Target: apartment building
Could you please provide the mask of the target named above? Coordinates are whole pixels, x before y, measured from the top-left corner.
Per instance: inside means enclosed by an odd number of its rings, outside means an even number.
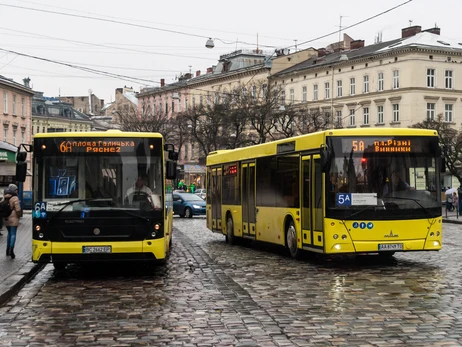
[[[366,127],[377,126],[406,127],[422,121],[428,118],[435,119],[438,114],[442,114],[445,121],[459,128],[462,122],[462,43],[441,36],[439,27],[422,31],[420,25],[402,29],[401,38],[365,46],[363,40],[354,40],[349,43],[349,50],[338,49],[331,51],[320,49],[317,56],[284,70],[275,73],[270,76],[271,83],[282,85],[286,96],[285,103],[300,104],[314,111],[332,114],[334,125],[338,127]]]
[[[23,80],[24,84],[18,83],[4,76],[0,76],[0,111],[1,109],[0,118],[2,125],[2,131],[0,139],[0,192],[11,183],[15,183],[16,154],[17,148],[21,143],[30,144],[32,140],[31,135],[31,107],[33,92],[29,85],[30,79],[26,78]],[[31,190],[31,177],[29,174],[24,185],[24,190]],[[31,158],[28,155],[28,168],[30,169]]]

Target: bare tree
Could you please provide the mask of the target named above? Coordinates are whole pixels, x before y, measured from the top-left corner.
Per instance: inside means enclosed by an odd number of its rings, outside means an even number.
[[[304,134],[311,133],[328,129],[331,125],[332,120],[329,112],[323,112],[320,108],[316,108],[298,107],[296,126],[297,124],[297,130],[300,134]]]
[[[438,132],[439,138],[439,143],[443,151],[443,154],[445,158],[446,166],[451,175],[456,176],[462,186],[462,132],[453,128],[449,122],[445,122],[442,114],[438,114],[436,119],[428,119],[419,123],[412,125],[411,128],[419,128],[435,130]]]

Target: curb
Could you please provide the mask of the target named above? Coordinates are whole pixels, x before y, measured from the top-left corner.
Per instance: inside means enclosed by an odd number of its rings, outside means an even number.
[[[443,223],[458,224],[462,224],[462,219],[460,220],[455,220],[447,219],[443,218]]]
[[[0,306],[2,306],[16,294],[20,291],[23,286],[35,277],[37,273],[41,271],[45,266],[47,264],[35,264],[29,261],[15,274],[9,277],[2,283],[1,287],[7,287],[8,289],[1,292],[0,295]]]

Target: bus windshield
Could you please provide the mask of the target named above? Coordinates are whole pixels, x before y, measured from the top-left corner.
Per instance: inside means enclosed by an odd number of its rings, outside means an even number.
[[[63,139],[49,138],[38,139],[39,144],[35,154],[35,173],[37,182],[36,201],[47,202],[49,211],[79,211],[89,208],[93,211],[118,209],[142,211],[162,210],[163,185],[162,144],[162,139],[123,139],[127,146],[125,150],[117,145],[122,140],[114,141],[115,146],[109,145],[107,139],[103,142],[96,139],[90,139],[87,143],[93,144],[88,147],[63,147],[62,143]],[[66,139],[67,143],[85,143],[82,139]],[[109,148],[116,148],[111,152]]]
[[[441,203],[440,184],[435,178],[439,165],[437,154],[437,137],[402,137],[397,136],[384,138],[354,137],[334,137],[327,139],[333,154],[329,170],[326,174],[326,217],[348,219],[412,219],[426,217],[437,217],[441,212]]]

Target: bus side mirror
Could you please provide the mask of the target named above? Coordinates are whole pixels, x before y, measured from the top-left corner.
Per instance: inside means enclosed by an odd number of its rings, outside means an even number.
[[[177,167],[177,163],[174,161],[167,161],[166,166],[166,178],[172,180],[176,178]]]
[[[21,182],[25,182],[26,178],[27,170],[27,161],[26,163],[27,156],[27,152],[20,152],[20,151],[19,147],[18,150],[16,157],[16,181]]]
[[[321,161],[321,168],[322,172],[327,172],[330,170],[330,166],[332,155],[330,148],[326,146],[322,146],[324,147],[321,147],[320,157]]]

